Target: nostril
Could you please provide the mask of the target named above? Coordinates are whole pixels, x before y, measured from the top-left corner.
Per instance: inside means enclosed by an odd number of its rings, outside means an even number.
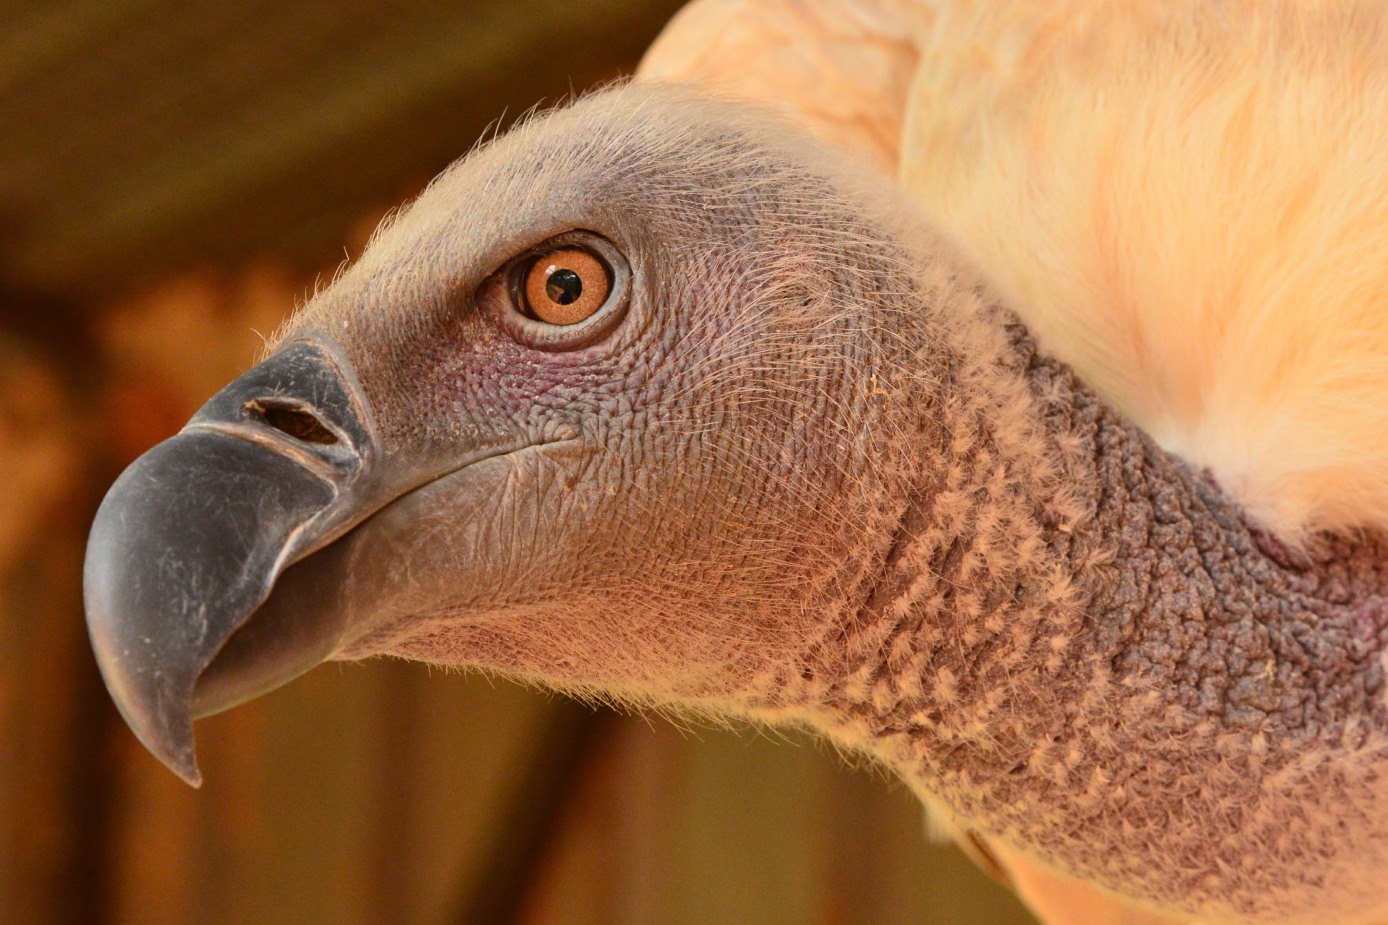
[[[314,444],[331,445],[339,442],[338,438],[314,415],[292,404],[264,399],[255,399],[245,403],[247,412],[270,427],[298,440]]]

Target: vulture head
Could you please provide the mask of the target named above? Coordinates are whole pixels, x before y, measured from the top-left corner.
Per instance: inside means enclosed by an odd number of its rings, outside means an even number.
[[[1373,534],[1288,548],[1254,523],[1208,478],[1166,453],[1051,358],[938,235],[858,170],[759,114],[663,87],[628,85],[524,124],[458,163],[377,233],[364,256],[290,320],[266,359],[213,397],[182,431],[135,462],[112,487],[93,525],[84,578],[91,638],[109,688],[137,736],[184,779],[197,782],[191,720],[257,696],[323,661],[390,653],[437,663],[484,666],[582,694],[809,727],[888,766],[962,827],[1142,905],[1225,921],[1313,921],[1377,908],[1388,850],[1388,796],[1388,713],[1381,658],[1388,635],[1381,544]]]
[[[95,525],[87,567],[92,636],[110,688],[141,739],[185,777],[195,779],[190,720],[265,692],[322,660],[391,652],[437,662],[484,665],[580,691],[721,710],[773,704],[789,678],[809,670],[814,648],[857,606],[900,518],[908,480],[899,448],[932,369],[906,360],[931,348],[914,330],[967,293],[947,265],[910,260],[882,202],[836,180],[833,160],[732,107],[632,86],[529,123],[456,165],[376,234],[364,257],[290,321],[269,358],[215,396],[180,434],[131,466],[112,491]]]

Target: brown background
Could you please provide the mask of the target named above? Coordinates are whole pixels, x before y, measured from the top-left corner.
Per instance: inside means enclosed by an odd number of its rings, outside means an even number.
[[[444,673],[396,662],[328,666],[265,700],[198,726],[206,787],[194,793],[142,752],[112,709],[88,652],[81,616],[80,573],[84,534],[103,489],[128,461],[173,430],[222,383],[250,366],[261,339],[311,286],[359,247],[377,217],[473,143],[492,122],[629,71],[679,0],[540,2],[106,0],[0,3],[0,923],[682,923],[1004,923],[1028,921],[1017,905],[951,849],[926,844],[920,810],[900,786],[848,766],[824,746],[597,712],[499,679]]]

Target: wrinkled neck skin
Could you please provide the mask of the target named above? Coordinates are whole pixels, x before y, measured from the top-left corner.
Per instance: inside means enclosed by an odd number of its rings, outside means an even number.
[[[1081,384],[1066,366],[1041,355],[1020,325],[996,313],[1000,353],[974,361],[955,356],[943,398],[930,403],[914,445],[917,477],[860,610],[834,624],[798,678],[765,697],[755,714],[807,721],[850,749],[869,750],[934,805],[1043,862],[1137,901],[1208,922],[1358,922],[1385,917],[1388,849],[1388,715],[1383,677],[1388,638],[1388,551],[1381,537],[1319,538],[1297,551],[1250,525],[1213,483],[1166,453]]]

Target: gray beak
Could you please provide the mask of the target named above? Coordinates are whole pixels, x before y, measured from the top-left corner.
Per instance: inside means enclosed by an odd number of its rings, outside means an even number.
[[[374,428],[360,389],[336,347],[325,341],[292,343],[215,395],[179,434],[148,451],[121,475],[102,502],[92,529],[85,561],[84,590],[90,636],[102,674],[118,707],[143,744],[191,785],[201,782],[193,747],[192,718],[229,708],[287,682],[330,656],[342,641],[347,616],[333,606],[290,607],[274,623],[246,625],[286,568],[345,533],[383,503],[376,489]]]

